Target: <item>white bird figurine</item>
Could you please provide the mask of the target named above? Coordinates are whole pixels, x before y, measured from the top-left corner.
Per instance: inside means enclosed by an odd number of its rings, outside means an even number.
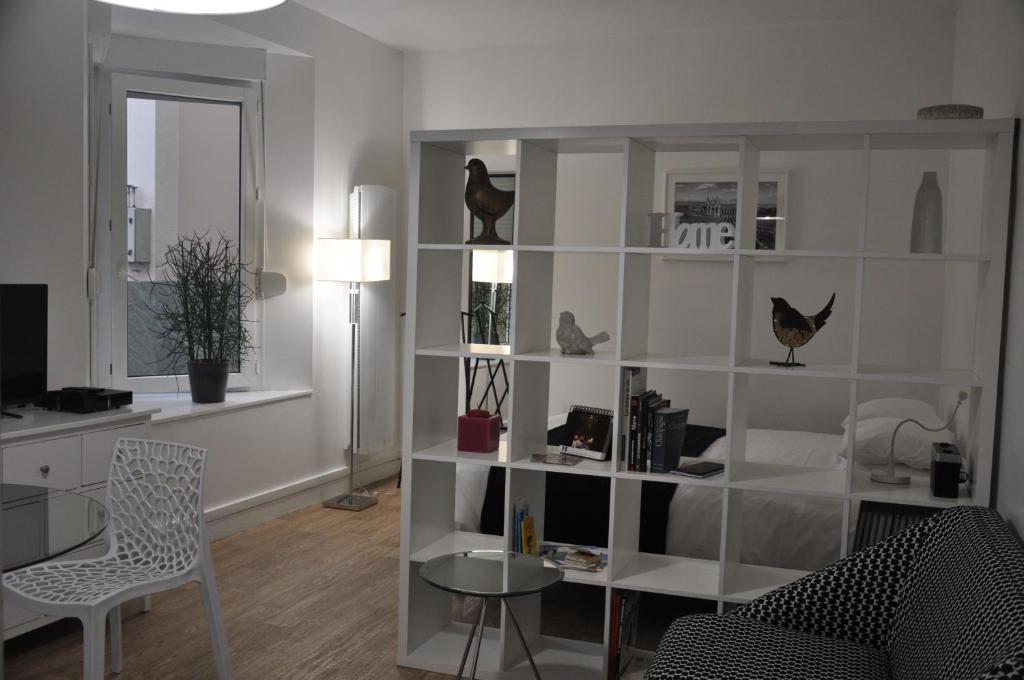
[[[574,315],[568,311],[562,311],[559,318],[559,325],[556,331],[556,339],[563,354],[594,354],[593,346],[607,341],[611,338],[607,332],[602,332],[590,337],[586,336],[582,329],[576,324]]]

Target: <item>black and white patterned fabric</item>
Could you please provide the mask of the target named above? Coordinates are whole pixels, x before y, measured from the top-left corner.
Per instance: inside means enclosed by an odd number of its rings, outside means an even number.
[[[980,676],[977,680],[1024,680],[1024,650],[1022,650],[1009,658],[997,664]]]
[[[1024,646],[1024,552],[999,515],[991,510],[964,507],[937,514],[930,522],[930,532],[906,582],[893,619],[888,647],[894,677],[903,680],[959,680],[979,677],[989,669],[1009,658]]]
[[[719,617],[692,617],[696,623],[736,618],[726,639],[714,642],[718,667],[733,657],[748,664],[747,674],[723,675],[693,653],[703,642],[681,618],[665,635],[646,678],[653,680],[672,678],[714,680],[745,677],[786,679],[804,677],[777,670],[776,658],[791,658],[790,639],[766,636],[754,645],[742,626],[758,624],[757,630],[774,629],[818,640],[817,652],[836,666],[818,678],[889,677],[899,680],[1024,680],[1024,550],[995,510],[967,507],[946,510],[873,546]],[[886,667],[883,676],[851,655],[853,650],[881,655]],[[687,649],[679,646],[682,639],[687,640]]]
[[[817,635],[854,642],[885,651],[888,643],[889,630],[903,584],[928,535],[929,526],[927,520],[894,535],[890,538],[776,590],[734,610],[730,613]]]
[[[663,637],[645,676],[647,680],[761,680],[777,678],[781,680],[887,680],[889,676],[888,662],[884,653],[863,645],[825,638],[737,616],[694,615],[676,620]]]

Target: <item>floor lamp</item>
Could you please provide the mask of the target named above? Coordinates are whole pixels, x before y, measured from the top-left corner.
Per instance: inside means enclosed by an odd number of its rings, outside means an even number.
[[[390,280],[390,240],[320,238],[317,247],[318,280],[344,282],[349,283],[349,322],[351,337],[350,437],[346,451],[349,462],[349,492],[323,502],[324,507],[357,511],[373,506],[378,502],[375,496],[355,493],[355,456],[359,443],[358,439],[360,410],[359,397],[360,298],[360,286],[364,283]]]

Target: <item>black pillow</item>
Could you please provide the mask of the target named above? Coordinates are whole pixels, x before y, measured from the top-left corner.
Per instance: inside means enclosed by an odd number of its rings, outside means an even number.
[[[726,429],[688,423],[685,430],[683,446],[681,455],[685,457],[700,457],[713,443],[726,434]]]

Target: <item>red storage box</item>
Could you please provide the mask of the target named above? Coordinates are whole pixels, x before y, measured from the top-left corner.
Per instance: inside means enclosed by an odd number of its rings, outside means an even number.
[[[491,415],[487,410],[472,410],[458,418],[457,439],[457,450],[464,452],[487,453],[495,451],[499,448],[501,421],[500,414]]]

